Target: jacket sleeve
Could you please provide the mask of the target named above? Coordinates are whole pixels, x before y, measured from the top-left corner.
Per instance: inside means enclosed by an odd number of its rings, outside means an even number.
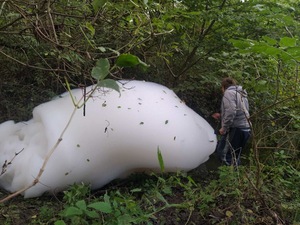
[[[225,91],[222,101],[223,106],[222,109],[222,126],[226,133],[227,132],[228,132],[233,123],[233,121],[236,115],[236,96],[235,91],[231,91],[227,90],[228,91]]]

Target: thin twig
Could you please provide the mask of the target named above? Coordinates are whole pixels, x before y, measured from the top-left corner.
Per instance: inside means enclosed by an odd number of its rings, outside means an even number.
[[[32,68],[41,70],[45,71],[60,72],[66,72],[65,70],[59,69],[52,69],[51,67],[51,69],[40,67],[34,66],[27,63],[25,63],[9,55],[2,51],[3,47],[1,50],[0,48],[0,53],[7,57],[8,58],[24,66]]]
[[[28,186],[16,192],[11,194],[4,198],[0,200],[0,203],[2,203],[13,198],[14,197],[22,193],[39,183],[39,180],[44,172],[46,166],[48,162],[52,155],[55,151],[63,139],[63,137],[65,133],[69,127],[72,121],[76,111],[77,110],[83,106],[84,106],[87,101],[91,98],[93,94],[97,89],[98,88],[97,85],[95,85],[92,90],[87,93],[89,93],[87,97],[82,96],[76,104],[73,100],[74,106],[74,108],[72,113],[66,125],[60,135],[57,141],[47,154],[43,162],[43,164],[39,171],[39,172],[33,182]],[[71,90],[69,90],[72,100],[73,99],[75,98],[72,95]],[[84,98],[85,100],[80,106],[80,103]]]
[[[245,173],[245,175],[247,179],[259,197],[262,203],[265,207],[268,210],[269,214],[275,223],[276,224],[278,225],[283,224],[283,220],[278,216],[276,212],[275,212],[270,208],[266,202],[265,198],[261,193],[261,192],[257,187],[251,180],[247,173]]]
[[[63,139],[64,134],[68,128],[74,116],[77,109],[77,107],[74,107],[74,109],[71,115],[67,124],[61,134],[57,141],[48,153],[45,158],[42,166],[40,169],[38,174],[32,183],[32,184],[16,192],[11,194],[4,198],[0,200],[0,203],[2,203],[20,194],[34,186],[38,183],[39,183],[39,179],[40,179],[49,160],[54,152],[57,148]]]
[[[24,148],[18,152],[16,152],[12,159],[11,159],[8,163],[6,159],[2,167],[2,171],[0,175],[0,176],[4,174],[7,170],[7,167],[12,164],[13,161],[16,157],[17,156],[24,150]]]

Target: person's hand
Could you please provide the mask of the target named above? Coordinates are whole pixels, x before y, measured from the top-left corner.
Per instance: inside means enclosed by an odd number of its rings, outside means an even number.
[[[219,120],[221,116],[220,113],[215,113],[211,115],[213,116],[212,117],[217,120]]]
[[[219,132],[221,135],[225,135],[226,133],[225,129],[222,127],[219,131]]]

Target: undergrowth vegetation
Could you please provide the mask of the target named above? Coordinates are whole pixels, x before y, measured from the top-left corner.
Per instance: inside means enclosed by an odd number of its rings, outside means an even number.
[[[131,182],[123,187],[107,189],[101,195],[97,194],[92,195],[87,186],[75,185],[65,192],[63,200],[65,208],[59,212],[55,225],[72,224],[169,224],[295,224],[300,223],[300,192],[299,188],[300,182],[299,164],[297,169],[290,164],[284,152],[277,153],[274,163],[263,167],[262,183],[260,187],[256,186],[257,179],[255,166],[251,165],[237,168],[222,166],[213,174],[209,174],[210,178],[214,177],[213,181],[203,177],[195,177],[191,174],[154,175],[142,177],[136,176],[127,182]]]
[[[32,204],[36,207],[25,219],[26,224],[43,224],[66,225],[101,224],[118,225],[141,224],[149,225],[158,224],[260,224],[291,224],[296,225],[300,223],[300,191],[299,187],[300,181],[299,163],[292,165],[284,151],[277,153],[270,164],[264,164],[259,179],[261,184],[257,186],[257,168],[252,161],[248,165],[237,167],[220,166],[215,170],[206,170],[198,174],[197,170],[186,173],[179,172],[175,174],[136,174],[125,180],[117,180],[105,188],[93,192],[87,184],[75,184],[62,194],[46,201],[21,200],[16,208],[12,209],[10,205],[14,204],[16,200],[3,204],[0,211],[2,216],[0,220],[1,224],[23,224],[18,214]]]

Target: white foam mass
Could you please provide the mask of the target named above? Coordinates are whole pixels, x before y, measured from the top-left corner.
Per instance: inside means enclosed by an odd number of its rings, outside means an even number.
[[[113,180],[143,169],[156,171],[160,169],[157,153],[159,147],[164,161],[165,171],[192,170],[208,159],[210,154],[214,152],[216,144],[216,137],[212,128],[205,120],[182,102],[170,89],[158,84],[140,81],[119,81],[120,93],[111,89],[98,89],[86,103],[84,117],[82,108],[77,109],[75,114],[61,141],[46,165],[45,169],[38,183],[23,193],[25,197],[34,197],[39,196],[46,192],[53,192],[60,191],[75,183],[84,182],[91,185],[93,189],[99,188]],[[26,122],[15,123],[11,120],[0,124],[0,164],[2,168],[0,179],[0,186],[10,192],[15,192],[30,185],[37,176],[47,154],[56,143],[65,128],[74,108],[69,92],[53,100],[38,106],[33,110],[33,118]],[[74,89],[71,93],[77,101],[83,97],[83,89]],[[87,92],[93,88],[88,87]]]

